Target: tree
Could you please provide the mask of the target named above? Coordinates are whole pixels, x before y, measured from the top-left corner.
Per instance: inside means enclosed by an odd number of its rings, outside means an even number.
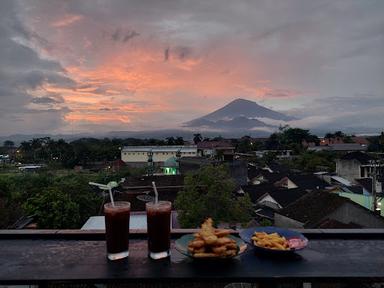
[[[97,215],[102,199],[102,198],[95,193],[87,183],[95,180],[82,175],[72,174],[56,177],[44,175],[23,176],[19,179],[24,185],[18,188],[23,191],[19,198],[20,200],[27,199],[23,206],[27,215],[35,215],[37,222],[39,228],[64,229],[80,228],[89,217]]]
[[[193,134],[194,138],[193,139],[194,144],[196,144],[202,141],[203,139],[202,135],[199,133],[195,134]]]
[[[4,140],[3,146],[7,148],[10,148],[14,147],[15,143],[14,142],[10,140],[6,140],[5,142]]]
[[[174,137],[167,137],[166,140],[166,144],[169,145],[175,145],[176,144],[175,141],[176,141]]]
[[[287,125],[280,127],[278,132],[273,133],[266,142],[265,146],[269,150],[274,150],[289,149],[293,150],[297,153],[300,153],[303,148],[304,141],[309,142],[314,142],[317,144],[320,142],[317,136],[312,134],[308,130],[297,128],[292,128]]]
[[[346,135],[341,131],[337,131],[334,133],[334,137],[344,138]]]
[[[184,228],[196,228],[205,218],[210,217],[217,223],[223,222],[236,223],[245,223],[249,221],[251,217],[252,205],[248,195],[237,198],[233,196],[235,185],[229,174],[227,167],[222,165],[218,166],[207,165],[192,173],[188,174],[185,178],[185,183],[184,190],[179,193],[175,201],[175,206],[178,211],[180,224]]]
[[[178,145],[184,145],[184,141],[183,137],[177,137],[175,141],[175,144]]]
[[[73,201],[68,193],[64,193],[56,187],[51,187],[43,190],[38,194],[28,200],[25,205],[25,208],[28,213],[35,216],[37,220],[37,224],[39,228],[61,229],[64,228],[78,228],[80,218],[79,209],[79,205]]]

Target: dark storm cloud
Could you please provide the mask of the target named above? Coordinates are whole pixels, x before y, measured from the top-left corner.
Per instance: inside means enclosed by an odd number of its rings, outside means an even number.
[[[123,29],[117,28],[111,35],[111,39],[116,42],[126,43],[128,41],[140,35],[141,34],[134,30],[130,30],[124,31]]]
[[[54,97],[39,97],[33,98],[31,102],[37,104],[56,104],[63,103],[64,101],[64,99],[59,95],[58,95]]]
[[[48,129],[56,129],[62,125],[63,116],[68,110],[60,108],[54,111],[47,110],[45,111],[32,111],[28,106],[31,102],[36,104],[59,103],[60,97],[53,98],[47,97],[34,98],[30,95],[30,91],[42,86],[44,84],[51,84],[69,87],[75,83],[64,74],[64,70],[59,63],[51,60],[41,58],[37,52],[26,44],[30,38],[30,34],[18,17],[18,2],[9,0],[0,1],[0,85],[0,119],[0,134],[8,134],[14,132],[38,132],[39,125],[35,122],[44,119],[45,123],[41,125]],[[31,116],[42,112],[42,116]],[[14,122],[15,117],[19,120]]]

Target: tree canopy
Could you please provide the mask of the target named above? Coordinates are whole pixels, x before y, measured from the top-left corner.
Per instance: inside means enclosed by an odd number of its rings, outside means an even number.
[[[287,126],[280,127],[278,132],[273,133],[269,138],[266,143],[266,148],[270,150],[275,150],[288,149],[295,150],[296,153],[303,149],[303,142],[313,142],[317,144],[320,142],[317,136],[310,133],[309,130],[298,128],[294,128]]]
[[[252,204],[248,195],[240,197],[235,197],[233,193],[235,188],[234,182],[230,177],[229,172],[226,166],[217,166],[207,165],[194,172],[187,175],[184,180],[184,190],[179,192],[175,202],[175,206],[179,214],[179,222],[183,228],[196,228],[205,218],[210,217],[217,223],[223,222],[230,223],[245,223],[249,221],[252,213]]]

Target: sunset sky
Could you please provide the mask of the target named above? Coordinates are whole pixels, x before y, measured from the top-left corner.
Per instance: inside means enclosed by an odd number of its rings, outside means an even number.
[[[102,0],[52,1],[28,0],[22,1],[0,0],[0,136],[21,133],[53,133],[96,132],[116,130],[142,130],[176,128],[182,123],[210,112],[237,98],[243,98],[255,101],[259,104],[300,118],[289,125],[305,128],[329,127],[329,131],[344,127],[360,127],[383,128],[384,114],[384,1],[288,0],[241,1],[223,0],[182,1],[178,0]]]

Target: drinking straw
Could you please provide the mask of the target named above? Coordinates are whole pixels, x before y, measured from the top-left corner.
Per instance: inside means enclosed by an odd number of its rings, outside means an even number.
[[[155,182],[153,180],[152,183],[153,189],[155,193],[155,202],[157,205],[158,201],[158,193]]]
[[[115,207],[115,205],[112,193],[112,189],[110,186],[109,188],[108,191],[109,189],[109,194],[111,202],[113,207]]]

